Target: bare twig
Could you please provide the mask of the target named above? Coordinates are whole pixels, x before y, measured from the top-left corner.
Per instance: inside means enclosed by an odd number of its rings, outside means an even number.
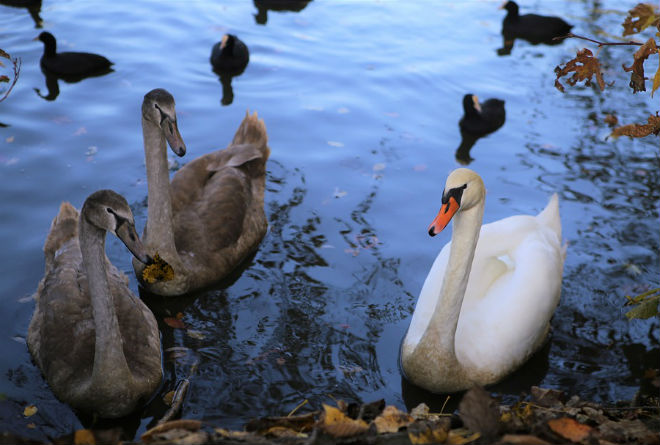
[[[581,39],[592,42],[597,44],[599,48],[605,46],[622,46],[629,45],[642,46],[643,43],[633,41],[623,42],[602,42],[586,37],[574,34],[570,32],[564,36],[554,37],[553,40],[560,40],[568,38],[576,38]]]
[[[6,99],[16,83],[18,79],[22,63],[20,58],[13,58],[15,59],[11,59],[13,64],[14,77],[12,82],[8,89],[5,91],[4,95],[0,98],[0,102],[4,101]]]

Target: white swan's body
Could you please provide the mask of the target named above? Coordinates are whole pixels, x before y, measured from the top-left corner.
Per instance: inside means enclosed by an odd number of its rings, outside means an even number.
[[[485,385],[497,382],[520,366],[543,344],[549,329],[549,322],[559,301],[565,252],[561,242],[561,228],[557,195],[553,195],[547,207],[538,216],[518,215],[481,226],[485,192],[481,178],[469,169],[458,169],[449,176],[445,190],[464,189],[465,193],[458,197],[460,208],[455,214],[452,241],[445,246],[437,257],[425,281],[407,333],[402,346],[402,366],[407,377],[416,384],[433,392],[451,392],[466,389],[475,384]]]

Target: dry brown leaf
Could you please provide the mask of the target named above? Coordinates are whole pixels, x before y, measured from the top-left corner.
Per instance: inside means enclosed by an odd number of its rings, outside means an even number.
[[[4,75],[0,75],[0,83],[5,83],[10,81],[10,78],[8,76]]]
[[[622,65],[624,70],[628,72],[632,71],[631,76],[631,80],[629,86],[633,89],[633,93],[640,91],[646,91],[645,82],[644,69],[643,62],[651,55],[659,52],[654,39],[651,38],[634,53],[634,60],[630,67],[626,67],[625,64]]]
[[[653,5],[649,4],[640,3],[628,12],[628,15],[622,25],[624,27],[623,36],[635,34],[640,32],[650,26],[657,26],[660,22],[660,16],[654,9]]]
[[[410,415],[416,420],[424,419],[428,418],[430,412],[430,408],[423,402],[411,410]]]
[[[377,417],[373,421],[376,426],[378,434],[389,433],[395,433],[399,431],[399,429],[407,426],[414,421],[413,417],[406,413],[398,410],[395,406],[391,405],[385,407],[382,413]]]
[[[95,437],[92,431],[88,429],[84,429],[75,431],[74,436],[74,445],[95,445],[96,443]]]
[[[0,57],[5,57],[3,58],[11,59],[10,55],[6,52],[4,50],[0,49]]]
[[[367,423],[362,420],[354,420],[347,416],[337,408],[324,404],[323,405],[324,411],[319,422],[320,422],[320,427],[327,433],[335,437],[347,437],[361,434],[367,431],[368,427]]]
[[[660,132],[660,117],[656,114],[655,116],[651,115],[649,117],[646,124],[630,124],[615,128],[609,136],[616,138],[622,136],[627,136],[637,138],[645,137],[651,134],[658,135]]]
[[[174,272],[171,266],[160,257],[158,253],[156,253],[153,259],[153,263],[152,263],[143,269],[142,276],[143,280],[149,283],[154,283],[158,281],[171,281],[174,277]]]
[[[524,445],[550,445],[550,443],[544,440],[532,435],[524,434],[506,434],[495,444],[497,445],[501,444]]]
[[[595,75],[598,84],[601,90],[605,89],[605,84],[600,67],[600,62],[589,49],[584,48],[577,52],[577,57],[571,60],[562,68],[558,65],[555,69],[556,76],[555,87],[562,92],[565,91],[564,86],[559,82],[559,78],[567,75],[573,71],[573,75],[566,80],[571,87],[578,82],[584,80],[586,85],[590,85],[593,76]]]
[[[198,431],[202,427],[202,422],[198,420],[188,419],[180,419],[177,420],[166,422],[156,426],[142,434],[141,439],[143,442],[148,443],[154,441],[156,435],[172,430]]]
[[[590,432],[592,431],[592,427],[582,424],[571,418],[565,417],[556,419],[552,419],[547,422],[551,430],[560,436],[573,442],[580,442],[589,436]]]
[[[26,418],[31,416],[37,413],[38,409],[36,406],[32,405],[29,405],[25,407],[23,414]]]
[[[447,439],[451,424],[450,420],[446,418],[443,418],[436,422],[424,421],[417,421],[408,426],[408,438],[413,445],[420,445],[445,442]]]

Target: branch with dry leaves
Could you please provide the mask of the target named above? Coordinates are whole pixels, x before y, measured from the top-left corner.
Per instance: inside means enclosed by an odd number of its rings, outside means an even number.
[[[590,86],[594,77],[601,90],[605,89],[606,83],[603,77],[600,61],[589,49],[583,48],[577,52],[576,57],[568,62],[563,66],[556,66],[555,71],[556,77],[554,86],[561,92],[565,92],[565,88],[559,79],[566,76],[565,81],[572,86],[583,80],[586,86]],[[640,46],[633,56],[633,62],[628,66],[622,63],[623,71],[631,73],[630,87],[634,93],[646,90],[646,79],[644,69],[644,63],[653,55],[659,54],[660,50],[654,38],[650,38],[644,43],[632,41],[624,42],[603,42],[575,34],[571,33],[561,38],[577,38],[597,44],[599,52],[602,47],[612,46],[631,45]],[[631,35],[642,31],[650,27],[656,27],[659,32],[655,35],[660,37],[660,11],[654,5],[640,3],[628,12],[627,16],[622,25],[624,29],[623,36]],[[616,137],[624,135],[636,138],[644,137],[652,134],[656,135],[660,134],[660,116],[656,115],[650,115],[646,124],[630,124],[615,128],[609,136]],[[653,78],[651,93],[651,98],[660,85],[660,65]]]
[[[16,83],[18,79],[21,67],[21,60],[18,58],[13,58],[7,53],[4,50],[0,49],[0,58],[4,58],[8,59],[12,62],[13,68],[13,80],[5,75],[0,75],[0,83],[7,83],[11,82],[9,86],[0,99],[0,103],[6,99]],[[4,62],[0,61],[0,66],[4,66]]]

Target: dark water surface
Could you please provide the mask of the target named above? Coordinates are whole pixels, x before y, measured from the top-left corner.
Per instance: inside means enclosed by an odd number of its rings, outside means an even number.
[[[506,100],[507,122],[498,132],[477,141],[470,154],[488,189],[485,222],[542,209],[553,192],[559,192],[564,235],[569,244],[562,295],[549,344],[513,377],[492,389],[511,398],[534,384],[561,389],[604,403],[634,396],[645,369],[658,366],[658,321],[627,321],[623,315],[624,296],[658,285],[660,234],[658,230],[659,173],[658,138],[605,140],[609,130],[602,118],[614,110],[622,123],[641,122],[660,107],[646,92],[632,96],[620,63],[632,63],[631,48],[612,48],[599,52],[607,82],[616,82],[603,93],[591,87],[575,87],[562,94],[553,88],[553,69],[585,45],[575,40],[556,46],[533,46],[517,40],[510,56],[498,56],[502,17],[498,2],[315,0],[298,12],[260,11],[249,1],[56,1],[44,0],[42,7],[43,28],[57,36],[60,50],[99,52],[114,62],[114,73],[73,83],[59,82],[59,94],[53,102],[40,98],[34,89],[46,94],[45,78],[39,67],[43,44],[31,40],[40,32],[27,10],[0,5],[0,47],[23,60],[23,69],[13,93],[0,106],[0,139],[0,294],[2,301],[0,376],[0,426],[37,438],[64,434],[82,426],[75,414],[55,398],[28,355],[24,339],[34,305],[30,297],[43,273],[43,242],[61,201],[67,200],[79,207],[90,192],[109,187],[125,195],[134,210],[141,233],[146,217],[146,187],[139,108],[144,94],[155,87],[166,87],[176,98],[180,129],[189,150],[182,163],[229,143],[246,109],[257,110],[267,125],[272,153],[268,166],[266,209],[271,227],[258,252],[243,270],[219,288],[174,301],[150,302],[161,323],[166,377],[160,393],[143,415],[127,420],[128,435],[141,432],[164,407],[159,399],[187,375],[192,381],[182,415],[236,428],[253,416],[285,414],[308,398],[307,411],[335,398],[370,400],[380,398],[407,409],[423,400],[436,407],[446,399],[416,390],[402,380],[398,366],[398,349],[424,278],[451,230],[431,240],[425,230],[437,211],[446,174],[459,165],[454,154],[460,143],[458,123],[464,93]],[[637,2],[524,2],[521,10],[560,15],[576,25],[576,33],[612,40],[602,33],[620,34],[623,13]],[[208,62],[211,47],[226,31],[238,34],[252,53],[246,72],[232,80],[233,104],[221,106],[223,87]],[[111,235],[107,242],[110,259],[130,276],[133,290],[138,291],[127,250]],[[172,329],[161,321],[180,312],[189,330]],[[37,405],[38,413],[26,420],[21,413],[27,404]]]

